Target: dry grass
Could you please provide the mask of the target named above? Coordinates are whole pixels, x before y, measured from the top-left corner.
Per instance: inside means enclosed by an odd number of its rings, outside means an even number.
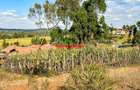
[[[115,82],[114,87],[115,90],[140,90],[140,66],[136,67],[126,67],[114,69],[109,69],[109,75],[113,80]]]
[[[22,76],[17,74],[13,74],[0,71],[0,90],[59,90],[59,87],[63,86],[65,82],[66,82],[69,76],[69,74],[63,74],[56,76],[50,77],[50,78],[34,76],[35,77],[26,76]],[[116,68],[108,69],[108,74],[111,79],[115,82],[114,85],[114,90],[140,90],[140,66],[132,66],[130,67],[126,67]]]

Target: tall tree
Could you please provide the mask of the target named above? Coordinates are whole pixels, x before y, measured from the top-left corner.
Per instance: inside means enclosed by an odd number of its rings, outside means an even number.
[[[70,17],[72,19],[74,13],[78,11],[80,7],[80,0],[56,0],[56,3],[55,3],[58,9],[57,10],[57,14],[60,20],[63,21],[64,25],[65,24],[67,30],[69,19]]]
[[[104,36],[107,36],[109,33],[109,27],[106,23],[105,21],[105,17],[103,16],[101,16],[99,20],[99,24],[101,27],[102,28],[98,30],[102,30],[99,32],[104,33]]]
[[[29,18],[33,19],[35,22],[35,24],[39,26],[39,28],[42,28],[43,25],[45,25],[43,26],[48,28],[46,29],[55,28],[58,26],[59,21],[57,17],[57,14],[56,9],[57,11],[55,4],[48,3],[50,2],[47,0],[46,1],[43,5],[41,5],[37,3],[35,3],[33,7],[29,9],[29,15],[28,13]]]
[[[43,5],[44,9],[44,20],[47,26],[47,28],[57,28],[59,21],[59,19],[57,17],[57,11],[56,13],[57,9],[55,5],[56,4],[52,4],[48,2],[50,1],[46,0],[45,4]]]
[[[105,0],[86,0],[83,4],[83,6],[87,12],[88,18],[88,30],[90,30],[91,38],[96,37],[97,34],[95,33],[98,32],[98,28],[99,30],[98,26],[99,22],[98,24],[98,13],[101,12],[99,13],[104,13],[106,10],[106,5]]]
[[[79,40],[79,44],[80,43],[87,40],[91,40],[95,39],[96,36],[98,36],[97,32],[98,32],[100,28],[99,26],[100,22],[99,23],[98,13],[102,13],[103,14],[106,10],[106,5],[105,0],[56,0],[55,4],[50,4],[47,0],[44,6],[43,10],[45,10],[45,14],[44,17],[47,18],[48,21],[49,19],[54,21],[58,20],[59,21],[64,21],[62,22],[66,25],[66,29],[67,29],[69,20],[70,21],[74,22],[73,23],[72,27],[70,31],[76,35]],[[103,16],[102,19],[102,23],[104,28],[106,28],[106,26],[105,21]],[[36,9],[30,10],[34,12],[35,12]]]
[[[29,15],[28,13],[29,18],[32,18],[35,22],[36,25],[39,26],[40,30],[41,29],[43,24],[42,19],[43,15],[42,6],[40,4],[36,3],[35,3],[33,7],[29,9]]]
[[[139,29],[140,29],[140,21],[139,21],[136,23]]]

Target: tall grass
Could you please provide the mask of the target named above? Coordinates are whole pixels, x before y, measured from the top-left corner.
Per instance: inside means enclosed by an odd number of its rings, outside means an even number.
[[[131,64],[140,63],[140,49],[138,48],[134,48],[126,50],[127,49],[116,49],[106,48],[102,48],[86,47],[88,48],[76,49],[64,49],[48,50],[44,50],[36,52],[34,52],[28,55],[17,55],[19,54],[13,55],[11,56],[9,61],[5,63],[4,68],[10,71],[19,73],[38,74],[48,73],[51,74],[64,72],[68,72],[78,66],[82,66],[86,64],[91,64],[95,63],[100,64],[104,64],[110,66],[125,66],[129,64]]]

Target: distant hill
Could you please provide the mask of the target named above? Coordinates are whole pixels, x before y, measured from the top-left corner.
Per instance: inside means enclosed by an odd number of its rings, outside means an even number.
[[[40,29],[8,29],[0,28],[0,32],[4,32],[2,31],[7,32],[7,31],[10,32],[31,32],[40,31]],[[46,29],[41,29],[44,30]]]

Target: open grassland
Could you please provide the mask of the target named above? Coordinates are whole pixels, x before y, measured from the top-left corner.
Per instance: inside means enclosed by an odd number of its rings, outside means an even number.
[[[10,43],[8,44],[11,45],[15,43],[15,42],[19,42],[19,45],[22,46],[27,46],[33,44],[31,42],[32,38],[14,38],[12,39],[6,39],[6,43]],[[45,38],[47,42],[49,42],[51,38],[48,36],[44,37],[40,37],[42,38]],[[3,40],[0,40],[0,50],[2,47]]]

